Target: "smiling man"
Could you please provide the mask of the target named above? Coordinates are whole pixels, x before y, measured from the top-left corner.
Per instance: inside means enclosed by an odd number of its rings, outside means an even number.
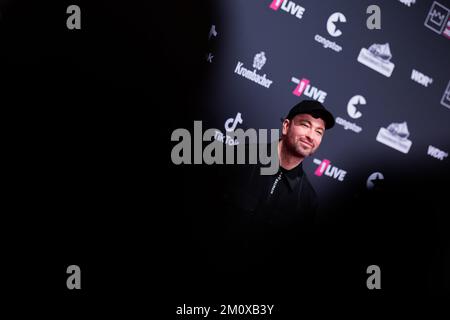
[[[310,249],[309,243],[313,241],[310,235],[313,228],[318,203],[316,194],[303,169],[303,160],[314,153],[319,147],[326,131],[334,126],[335,122],[332,114],[319,102],[311,100],[304,100],[293,107],[282,121],[282,133],[278,143],[279,170],[273,175],[260,175],[259,165],[240,168],[238,174],[227,174],[231,182],[224,194],[226,212],[223,217],[229,222],[230,230],[227,234],[222,257],[234,256],[234,260],[227,258],[219,263],[222,268],[228,268],[233,271],[254,275],[269,272],[273,274],[291,274],[301,266],[305,266],[306,251]]]
[[[326,129],[329,129],[334,126],[334,119],[330,112],[326,110],[320,102],[309,100],[304,100],[292,108],[287,116],[284,120],[282,126],[282,136],[279,143],[278,149],[280,164],[281,167],[287,170],[291,170],[297,166],[303,161],[305,157],[312,155],[319,147]]]
[[[280,167],[276,175],[266,179],[260,177],[255,179],[256,184],[261,191],[258,198],[263,211],[269,210],[265,214],[271,224],[275,221],[283,221],[287,224],[277,226],[283,230],[299,223],[304,225],[313,221],[317,205],[317,198],[314,190],[303,170],[303,160],[314,153],[318,149],[325,134],[325,130],[332,128],[335,123],[333,115],[319,102],[312,100],[305,100],[292,107],[282,124],[282,134],[278,144],[278,156]]]

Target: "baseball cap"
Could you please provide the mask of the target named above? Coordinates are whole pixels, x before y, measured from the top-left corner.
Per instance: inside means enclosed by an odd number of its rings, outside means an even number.
[[[334,117],[320,102],[313,100],[304,100],[292,107],[288,114],[285,118],[290,120],[299,114],[309,114],[316,118],[321,118],[325,123],[325,129],[329,129],[333,127],[335,123]]]

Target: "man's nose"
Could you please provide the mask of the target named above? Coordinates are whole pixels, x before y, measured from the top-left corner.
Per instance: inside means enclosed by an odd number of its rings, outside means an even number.
[[[312,141],[313,140],[312,135],[312,130],[310,129],[306,131],[305,136],[306,138]]]

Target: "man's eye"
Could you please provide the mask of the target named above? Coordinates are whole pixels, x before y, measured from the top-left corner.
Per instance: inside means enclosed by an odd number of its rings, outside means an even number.
[[[323,134],[323,132],[321,131],[316,131],[321,137]]]
[[[308,127],[308,124],[304,123],[300,124],[305,127]]]

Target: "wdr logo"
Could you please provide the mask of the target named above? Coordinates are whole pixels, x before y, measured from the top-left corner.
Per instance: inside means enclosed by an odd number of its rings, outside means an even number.
[[[224,124],[225,131],[229,133],[234,132],[238,124],[242,124],[243,123],[243,119],[242,118],[241,113],[238,112],[235,118],[230,118],[225,121],[225,126]],[[227,144],[231,146],[240,144],[237,138],[235,140],[233,137],[226,134],[225,135],[218,130],[216,130],[214,136],[217,141]]]

